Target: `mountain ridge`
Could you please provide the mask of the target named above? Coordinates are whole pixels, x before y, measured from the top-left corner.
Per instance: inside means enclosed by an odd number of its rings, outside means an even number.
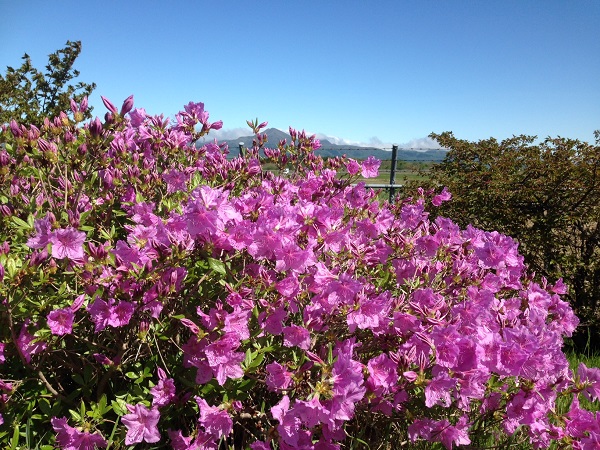
[[[345,155],[350,158],[357,159],[367,159],[370,155],[381,160],[391,160],[392,156],[392,151],[373,147],[367,147],[355,145],[345,145],[335,144],[326,139],[320,139],[321,148],[315,151],[315,154],[324,157],[335,157]],[[397,152],[397,160],[410,161],[442,161],[448,150],[438,149],[407,149],[399,148]],[[229,150],[229,157],[235,157],[239,155],[239,146],[241,143],[245,149],[253,146],[254,134],[233,139],[218,140],[220,144],[227,143]],[[289,144],[292,140],[289,134],[275,128],[268,128],[261,133],[267,135],[267,148],[276,148],[281,140],[286,140]]]

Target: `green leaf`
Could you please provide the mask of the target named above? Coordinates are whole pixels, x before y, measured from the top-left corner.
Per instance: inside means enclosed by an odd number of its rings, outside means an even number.
[[[19,427],[16,425],[15,425],[12,438],[11,441],[11,449],[17,449],[17,445],[18,447],[20,433],[19,432]]]
[[[12,216],[11,219],[17,226],[18,228],[29,229],[30,229],[30,225],[29,224],[18,217],[16,216]]]
[[[41,411],[47,416],[51,416],[52,412],[52,410],[50,404],[47,399],[43,398],[42,397],[39,401],[38,399],[38,405]]]
[[[209,257],[207,258],[209,265],[209,267],[216,272],[217,272],[223,275],[226,275],[226,271],[225,264],[221,261],[220,260]]]

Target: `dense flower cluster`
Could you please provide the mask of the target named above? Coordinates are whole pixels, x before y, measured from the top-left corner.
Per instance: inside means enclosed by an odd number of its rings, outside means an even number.
[[[559,281],[552,285],[527,273],[515,241],[506,236],[473,228],[460,229],[448,219],[429,220],[425,206],[451,200],[447,190],[390,205],[355,180],[378,175],[378,160],[319,159],[312,151],[320,146],[315,138],[290,128],[292,140],[267,149],[259,130],[267,124],[249,123],[256,134],[255,147],[236,158],[227,158],[227,149],[214,142],[198,145],[197,140],[222,123],[211,123],[202,103],[189,103],[172,124],[162,116],[147,116],[129,97],[120,110],[105,98],[107,118],[79,125],[65,114],[39,128],[12,123],[3,129],[0,156],[0,242],[0,361],[4,375],[0,382],[0,442],[13,437],[1,427],[36,422],[37,438],[71,450],[147,443],[179,449],[217,449],[221,445],[267,449],[337,450],[353,438],[376,440],[378,431],[393,424],[399,439],[438,441],[450,450],[498,430],[505,436],[522,436],[541,449],[554,441],[580,449],[595,449],[600,439],[600,417],[580,407],[579,396],[595,402],[600,396],[600,370],[582,366],[573,374],[561,349],[564,336],[570,336],[579,321],[561,297],[567,288]],[[572,405],[562,413],[556,404],[564,398]],[[265,163],[290,172],[264,170]],[[340,177],[336,170],[344,165],[348,175]]]

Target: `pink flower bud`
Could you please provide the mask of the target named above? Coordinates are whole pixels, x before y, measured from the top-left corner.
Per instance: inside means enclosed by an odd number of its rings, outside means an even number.
[[[130,95],[123,103],[123,104],[121,108],[120,115],[123,116],[133,109],[134,99],[133,95]]]
[[[12,208],[7,204],[3,204],[1,205],[0,206],[0,214],[1,214],[6,217],[10,217],[12,214]]]
[[[28,132],[28,136],[29,140],[33,141],[38,139],[40,135],[40,131],[35,125],[31,125],[30,128],[30,130]]]
[[[103,127],[102,123],[98,117],[96,117],[94,121],[90,122],[89,126],[89,130],[93,137],[97,137],[101,135]]]
[[[12,133],[14,137],[21,137],[22,134],[18,123],[13,119],[14,120],[11,120],[9,125]]]
[[[101,98],[104,104],[109,111],[114,114],[117,114],[118,112],[117,108],[112,104],[112,102],[103,96],[101,96]]]
[[[73,113],[74,114],[76,114],[78,112],[78,108],[77,104],[73,98],[71,98],[70,101],[70,108]]]
[[[86,95],[82,100],[80,106],[80,112],[85,112],[88,108],[88,98]]]

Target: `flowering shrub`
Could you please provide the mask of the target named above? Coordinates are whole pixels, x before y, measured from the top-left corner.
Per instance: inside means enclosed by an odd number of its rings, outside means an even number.
[[[595,401],[600,394],[600,371],[582,366],[573,374],[561,349],[563,337],[571,335],[578,321],[562,297],[567,288],[559,281],[551,285],[527,272],[512,238],[471,228],[460,229],[448,219],[428,220],[426,205],[450,200],[446,190],[392,205],[376,201],[376,194],[355,181],[359,175],[376,177],[379,161],[320,160],[312,152],[320,145],[315,138],[290,128],[292,140],[267,149],[260,129],[267,124],[249,123],[256,135],[255,146],[239,158],[227,159],[227,149],[214,142],[198,147],[197,140],[222,123],[211,123],[202,103],[189,103],[172,124],[162,116],[148,117],[129,97],[120,109],[104,98],[108,112],[104,121],[79,122],[86,105],[72,103],[72,119],[66,113],[39,128],[12,123],[2,128],[0,158],[0,392],[0,440],[5,446],[73,449],[116,448],[142,444],[147,448],[206,449],[228,448],[329,450],[380,442],[439,442],[448,449],[492,438],[497,442],[525,440],[542,449],[554,441],[569,448],[592,449],[600,442],[600,418],[580,407],[579,396]],[[261,169],[261,159],[292,170],[284,177]],[[567,399],[568,411],[557,410],[557,399]],[[350,176],[335,176],[343,164]]]

